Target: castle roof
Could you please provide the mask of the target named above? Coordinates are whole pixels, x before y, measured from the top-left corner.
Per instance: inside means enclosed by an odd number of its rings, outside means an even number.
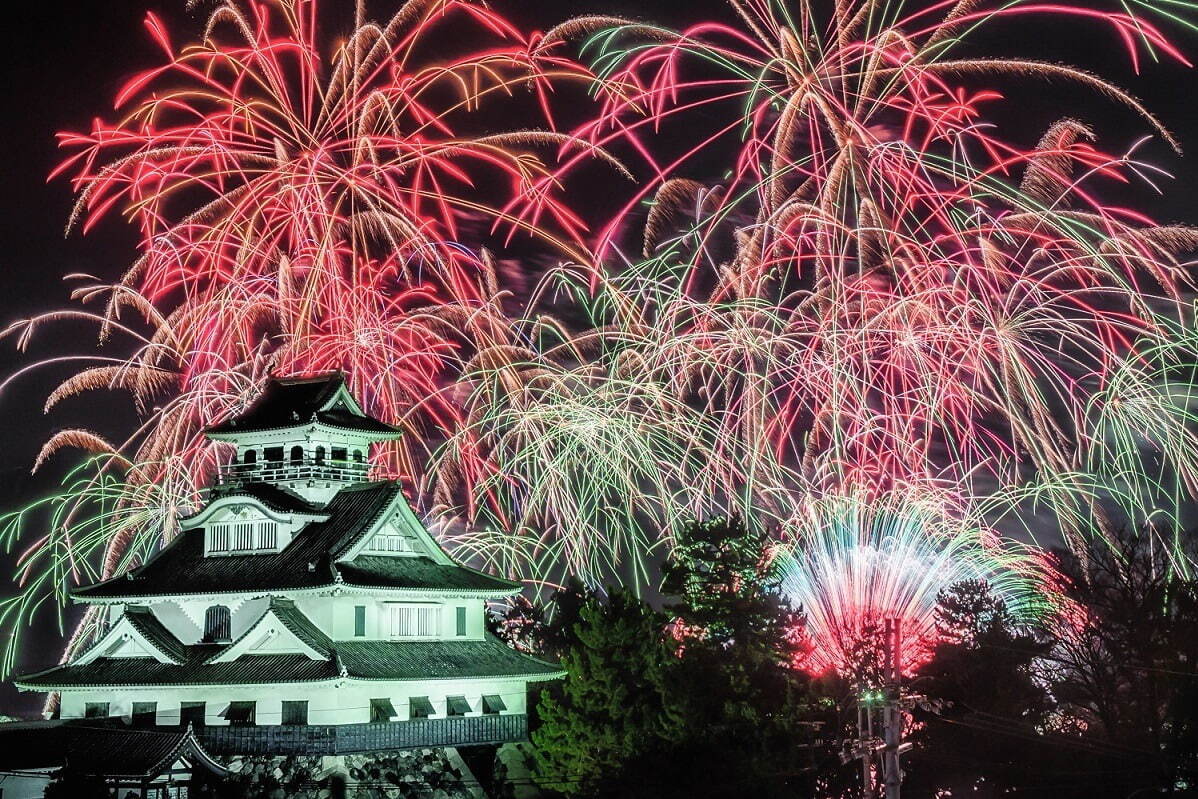
[[[151,779],[165,772],[181,757],[195,765],[201,765],[220,776],[227,772],[203,749],[191,729],[180,731],[140,730],[89,721],[48,720],[0,724],[0,770],[11,771],[66,767],[81,774],[102,774],[110,778]]]
[[[318,682],[348,678],[362,680],[412,680],[517,677],[535,679],[553,679],[563,675],[561,667],[515,651],[490,635],[481,640],[390,641],[386,640],[332,641],[316,630],[318,644],[331,655],[327,660],[316,660],[302,654],[246,654],[223,663],[217,660],[222,651],[237,644],[200,644],[184,647],[187,656],[181,664],[163,663],[153,658],[100,658],[85,664],[59,666],[16,679],[19,688],[45,691],[83,687],[91,688],[155,686],[251,685]]]
[[[244,433],[288,428],[315,423],[346,430],[371,434],[371,438],[391,438],[400,435],[399,429],[366,415],[359,407],[347,390],[343,376],[339,372],[306,378],[272,378],[258,397],[245,411],[207,430],[207,434],[213,437],[224,438]]]
[[[320,510],[321,518],[307,523],[281,551],[204,557],[204,527],[184,530],[145,564],[119,577],[74,589],[73,596],[81,601],[114,601],[173,596],[260,593],[311,590],[342,586],[435,592],[464,592],[494,596],[518,592],[520,584],[453,563],[442,563],[422,555],[399,557],[361,555],[344,560],[357,543],[392,509],[408,509],[398,482],[379,481],[345,486]]]

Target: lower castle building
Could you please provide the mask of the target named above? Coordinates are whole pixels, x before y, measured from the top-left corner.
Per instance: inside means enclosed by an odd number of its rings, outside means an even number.
[[[97,607],[104,627],[91,646],[61,666],[17,678],[20,689],[58,693],[61,719],[117,719],[144,727],[192,726],[210,752],[339,752],[405,746],[450,746],[524,738],[528,684],[564,676],[559,667],[516,652],[486,631],[485,601],[517,593],[521,585],[458,564],[446,554],[416,517],[396,482],[368,480],[369,445],[397,437],[400,432],[364,414],[338,375],[271,382],[259,400],[243,413],[208,431],[209,437],[236,445],[236,460],[221,471],[204,507],[179,521],[181,532],[144,565],[116,578],[74,590],[73,600]]]

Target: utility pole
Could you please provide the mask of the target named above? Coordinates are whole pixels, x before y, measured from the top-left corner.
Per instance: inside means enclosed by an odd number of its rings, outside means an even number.
[[[862,763],[862,799],[873,799],[873,759],[874,745],[873,722],[873,710],[870,697],[866,695],[858,695],[858,742],[857,751]]]
[[[857,737],[845,742],[841,755],[842,764],[858,758],[862,763],[862,799],[874,799],[875,753],[880,753],[880,773],[884,789],[884,799],[900,799],[902,775],[899,756],[911,746],[902,742],[904,711],[909,705],[911,697],[904,695],[902,685],[902,633],[900,620],[895,617],[884,620],[883,637],[883,689],[862,685],[856,686],[857,700]],[[875,708],[882,711],[882,741],[875,736],[874,725]]]
[[[847,741],[841,755],[841,762],[846,764],[853,759],[861,760],[862,786],[862,799],[874,799],[874,766],[875,752],[881,747],[874,731],[874,722],[875,708],[882,707],[885,700],[884,692],[865,685],[855,686],[857,706],[857,738]]]
[[[902,729],[904,717],[901,678],[901,657],[902,635],[900,618],[885,619],[886,684],[883,726],[883,737],[884,741],[882,765],[886,799],[900,799],[902,775],[900,763]]]

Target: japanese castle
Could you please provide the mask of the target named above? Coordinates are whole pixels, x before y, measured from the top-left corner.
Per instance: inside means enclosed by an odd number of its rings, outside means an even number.
[[[59,693],[61,719],[108,719],[148,727],[191,726],[210,752],[345,752],[387,747],[448,746],[516,740],[524,738],[527,684],[562,677],[559,667],[516,652],[486,632],[484,601],[518,593],[521,585],[460,565],[448,556],[419,521],[396,482],[369,480],[369,445],[399,437],[400,431],[365,414],[338,375],[271,381],[253,406],[206,432],[211,439],[236,445],[236,461],[222,468],[203,508],[179,520],[180,534],[143,565],[121,576],[74,590],[72,599],[98,608],[104,629],[92,646],[65,664],[17,679],[21,689]]]

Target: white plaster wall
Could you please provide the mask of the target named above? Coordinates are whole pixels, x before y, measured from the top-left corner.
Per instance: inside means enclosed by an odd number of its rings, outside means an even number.
[[[297,600],[297,607],[334,640],[391,640],[389,606],[395,603],[367,596],[353,594],[330,598],[321,597]],[[486,609],[481,599],[447,599],[440,600],[413,600],[415,604],[435,604],[441,607],[438,638],[450,640],[481,640],[485,634],[484,614]],[[360,605],[366,607],[366,634],[362,637],[355,636],[355,607]],[[466,636],[456,636],[456,609],[460,606],[466,608]]]
[[[181,702],[206,702],[206,724],[217,727],[228,723],[218,715],[233,701],[256,701],[256,723],[260,725],[280,724],[283,700],[308,700],[309,724],[340,724],[369,722],[370,699],[389,698],[398,713],[397,722],[409,719],[409,697],[427,696],[437,712],[434,718],[445,718],[447,696],[465,696],[472,709],[471,715],[481,715],[481,696],[493,694],[501,695],[507,707],[506,713],[524,713],[526,709],[526,691],[523,679],[505,679],[400,681],[369,681],[343,680],[335,683],[279,685],[235,688],[203,687],[187,688],[129,689],[116,692],[92,691],[69,691],[63,693],[61,707],[62,718],[81,718],[88,702],[110,702],[110,715],[130,719],[134,702],[157,701],[157,723],[162,726],[179,724]]]
[[[184,644],[190,645],[202,642],[205,613],[210,606],[223,605],[231,609],[231,637],[236,639],[252,626],[265,612],[269,606],[269,597],[257,597],[250,599],[230,597],[210,600],[156,602],[150,605],[151,610],[170,632]]]

